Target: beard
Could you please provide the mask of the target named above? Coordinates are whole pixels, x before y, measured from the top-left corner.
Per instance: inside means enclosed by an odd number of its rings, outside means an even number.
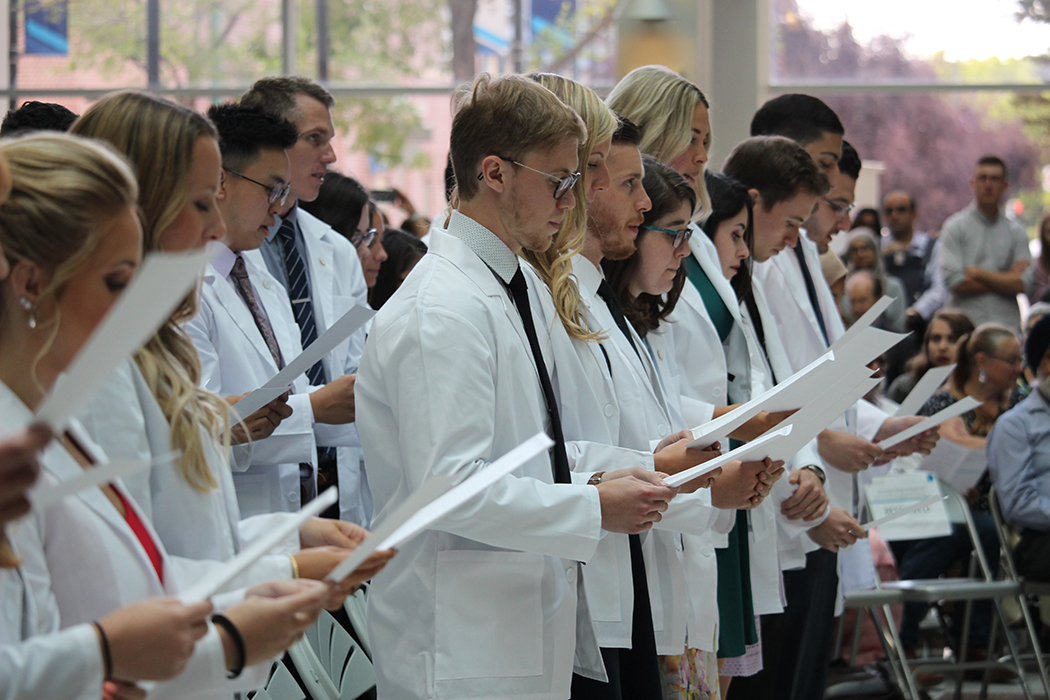
[[[588,231],[595,235],[599,242],[599,248],[603,258],[611,260],[622,260],[631,256],[636,250],[635,243],[627,227],[628,223],[621,221],[614,221],[615,217],[596,202],[589,207],[587,216],[588,222]]]

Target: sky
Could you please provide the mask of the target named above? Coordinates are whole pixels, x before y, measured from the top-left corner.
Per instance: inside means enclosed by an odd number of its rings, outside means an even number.
[[[1020,24],[1015,17],[1018,7],[1016,0],[879,0],[797,0],[802,13],[811,17],[819,29],[835,28],[848,18],[858,40],[864,43],[873,36],[886,35],[904,38],[907,51],[915,56],[929,56],[943,49],[947,60],[985,59],[994,56],[1005,58],[1047,54],[1050,50],[1050,25],[1026,21]]]

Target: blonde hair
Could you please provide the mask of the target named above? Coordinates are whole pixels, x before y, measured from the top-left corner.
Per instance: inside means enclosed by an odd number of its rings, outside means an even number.
[[[659,65],[649,65],[634,69],[618,82],[605,101],[615,113],[629,119],[638,126],[642,134],[640,151],[668,165],[687,148],[692,137],[692,118],[697,105],[710,106],[702,91],[695,85],[670,69]],[[698,207],[693,219],[704,220],[711,212],[711,200],[706,188],[704,175],[705,163],[695,183],[698,199]]]
[[[214,126],[202,115],[164,99],[136,91],[123,91],[108,95],[90,107],[72,127],[71,132],[108,141],[128,157],[137,169],[140,190],[140,211],[145,252],[160,250],[160,236],[178,217],[188,198],[188,178],[195,146],[200,138],[217,138]],[[218,481],[206,458],[201,428],[205,429],[214,441],[225,447],[229,445],[229,406],[222,398],[200,388],[201,370],[199,354],[181,326],[197,314],[198,299],[196,291],[188,296],[150,340],[135,354],[135,361],[170,426],[172,447],[182,453],[178,466],[180,473],[194,489],[203,492],[218,488]]]
[[[566,330],[571,337],[586,341],[599,340],[603,335],[589,331],[583,314],[580,293],[572,271],[571,259],[582,247],[586,231],[587,218],[586,203],[586,165],[595,146],[611,137],[617,126],[617,118],[592,90],[573,80],[551,73],[534,73],[527,76],[550,90],[581,117],[587,128],[587,139],[581,143],[578,152],[579,167],[585,173],[574,185],[573,191],[577,204],[565,217],[549,249],[543,252],[523,250],[521,254],[534,268],[550,289],[555,308]]]
[[[132,171],[126,161],[105,145],[86,139],[55,133],[40,133],[0,143],[0,156],[5,157],[10,168],[12,184],[11,195],[0,207],[0,245],[12,266],[21,261],[32,263],[50,276],[47,287],[41,291],[40,300],[58,298],[67,282],[77,274],[84,263],[99,246],[103,231],[112,220],[126,210],[134,210],[138,192]],[[33,361],[31,372],[35,381],[37,364],[50,349],[60,324],[60,314],[56,305],[54,316],[42,323],[51,326],[49,337]]]

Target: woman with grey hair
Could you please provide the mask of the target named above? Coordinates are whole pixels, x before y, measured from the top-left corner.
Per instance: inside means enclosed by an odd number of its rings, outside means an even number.
[[[878,243],[872,232],[868,229],[860,228],[850,232],[850,238],[845,257],[849,277],[857,270],[869,270],[879,281],[884,294],[895,300],[884,313],[881,326],[889,330],[900,332],[904,330],[906,303],[906,294],[900,280],[895,277],[886,275],[883,267]],[[841,306],[843,317],[849,325],[856,321],[844,296]]]

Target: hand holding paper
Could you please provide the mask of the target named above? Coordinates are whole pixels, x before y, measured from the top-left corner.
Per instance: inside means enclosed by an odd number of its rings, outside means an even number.
[[[878,446],[884,450],[888,449],[905,441],[925,431],[935,428],[950,419],[963,414],[979,406],[981,402],[971,397],[967,396],[924,420],[879,442]]]
[[[793,427],[789,425],[770,432],[719,457],[665,478],[664,482],[673,487],[679,487],[688,482],[738,459],[749,459],[764,458],[770,448],[770,443],[790,435]]]

